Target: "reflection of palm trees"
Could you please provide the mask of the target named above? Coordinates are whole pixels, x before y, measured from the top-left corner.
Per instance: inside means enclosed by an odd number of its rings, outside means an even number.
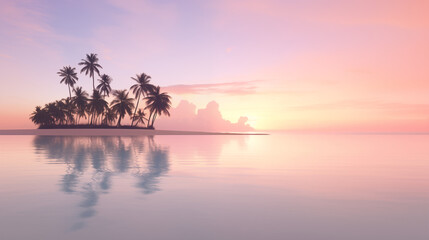
[[[88,218],[89,217],[94,216],[96,211],[93,209],[96,205],[97,204],[99,199],[99,195],[92,184],[93,183],[88,183],[87,185],[83,187],[82,195],[84,198],[80,205],[80,207],[84,208],[84,212],[81,212],[80,217],[84,218]]]
[[[62,185],[62,191],[66,192],[67,193],[71,193],[75,192],[75,187],[77,186],[78,182],[78,176],[73,172],[71,173],[66,173],[63,177],[61,187]]]
[[[126,146],[120,136],[116,139],[118,140],[117,145],[117,149],[115,152],[117,157],[115,163],[115,168],[116,168],[118,172],[124,172],[128,171],[130,164],[130,160],[132,156],[132,152],[130,148],[130,146]]]
[[[155,146],[150,149],[150,152],[146,155],[147,161],[147,172],[140,174],[139,179],[140,180],[137,186],[143,189],[144,194],[150,194],[160,190],[158,187],[159,178],[169,171],[168,153],[167,150],[164,150],[159,147]]]
[[[159,186],[160,178],[168,172],[169,168],[168,150],[156,144],[153,137],[81,137],[59,136],[35,136],[33,143],[36,154],[41,155],[51,163],[62,163],[66,165],[65,173],[60,181],[61,191],[68,194],[76,194],[81,195],[83,199],[79,205],[81,209],[79,217],[85,219],[92,217],[96,214],[96,208],[101,193],[107,193],[112,185],[112,177],[116,174],[130,173],[133,176],[137,177],[138,182],[137,187],[143,189],[143,194],[149,194],[160,190]],[[76,230],[84,226],[84,222],[79,222],[71,228]]]

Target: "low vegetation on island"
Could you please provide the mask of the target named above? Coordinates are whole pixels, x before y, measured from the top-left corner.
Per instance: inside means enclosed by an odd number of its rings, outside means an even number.
[[[91,96],[81,87],[75,86],[79,79],[75,68],[70,66],[66,66],[59,70],[60,82],[67,85],[69,96],[60,100],[46,104],[44,107],[37,106],[30,117],[31,121],[41,128],[145,128],[154,129],[154,123],[157,117],[163,115],[170,116],[169,110],[171,106],[171,97],[166,93],[161,92],[160,87],[151,84],[151,77],[144,73],[138,74],[131,78],[134,84],[130,88],[130,90],[113,90],[110,86],[112,79],[109,75],[100,73],[102,67],[98,62],[97,54],[87,54],[85,58],[78,64],[83,67],[80,71],[91,78],[93,87]],[[121,125],[121,121],[127,116],[130,117],[131,125]],[[96,86],[96,76],[99,84]],[[112,98],[109,104],[108,98]]]

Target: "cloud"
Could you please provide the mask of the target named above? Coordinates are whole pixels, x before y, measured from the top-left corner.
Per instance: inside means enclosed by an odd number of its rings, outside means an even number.
[[[211,94],[215,93],[233,95],[241,95],[254,94],[258,88],[257,83],[263,82],[260,80],[252,80],[254,81],[231,82],[220,83],[208,84],[194,84],[184,85],[186,84],[166,86],[162,88],[167,92],[175,94]]]
[[[202,131],[223,131],[238,132],[253,131],[254,129],[247,123],[248,119],[247,117],[240,117],[236,123],[232,123],[229,121],[224,119],[221,114],[218,103],[214,101],[208,103],[206,108],[197,110],[195,105],[185,100],[182,100],[177,107],[171,110],[171,117],[167,118],[160,118],[156,124],[159,129],[185,130]]]

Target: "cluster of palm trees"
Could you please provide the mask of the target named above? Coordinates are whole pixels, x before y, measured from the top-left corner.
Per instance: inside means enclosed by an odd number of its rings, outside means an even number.
[[[91,96],[80,87],[74,87],[78,79],[75,67],[67,66],[63,67],[58,73],[61,78],[60,83],[65,83],[68,87],[69,97],[53,102],[46,104],[43,108],[38,105],[29,118],[41,128],[70,127],[105,127],[114,126],[121,127],[121,121],[126,115],[130,116],[131,123],[129,127],[137,127],[139,124],[147,128],[152,128],[157,117],[164,114],[170,116],[169,110],[171,106],[171,97],[166,93],[162,93],[159,86],[156,87],[150,83],[151,77],[145,73],[139,74],[131,78],[136,83],[130,87],[130,91],[124,90],[112,90],[111,86],[112,78],[105,74],[100,74],[101,65],[98,62],[97,54],[86,54],[86,59],[82,59],[79,65],[83,66],[80,72],[92,78],[93,92]],[[139,109],[139,103],[142,98],[147,105]],[[112,93],[113,99],[109,104],[106,99]],[[95,78],[96,74],[99,78],[99,84],[95,87]],[[88,122],[84,124],[79,123],[83,118]],[[135,98],[129,95],[131,90]],[[135,106],[134,104],[135,99],[137,101]]]

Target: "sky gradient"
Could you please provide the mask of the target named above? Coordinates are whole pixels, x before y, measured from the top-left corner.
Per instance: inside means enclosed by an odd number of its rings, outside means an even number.
[[[193,105],[197,116],[197,109],[218,109],[223,119],[235,123],[248,119],[246,123],[258,130],[378,132],[429,132],[429,16],[429,1],[368,0],[354,1],[324,0],[282,1],[275,0],[164,1],[114,0],[96,1],[0,0],[0,129],[27,128],[36,127],[28,118],[34,107],[68,96],[67,86],[59,83],[58,70],[64,66],[78,67],[77,63],[88,53],[98,53],[104,73],[113,77],[112,89],[129,89],[132,83],[130,77],[143,72],[152,76],[153,83],[172,95],[174,111],[180,103]],[[92,83],[88,76],[79,75],[78,85],[90,92]],[[164,123],[169,129],[175,126]]]

